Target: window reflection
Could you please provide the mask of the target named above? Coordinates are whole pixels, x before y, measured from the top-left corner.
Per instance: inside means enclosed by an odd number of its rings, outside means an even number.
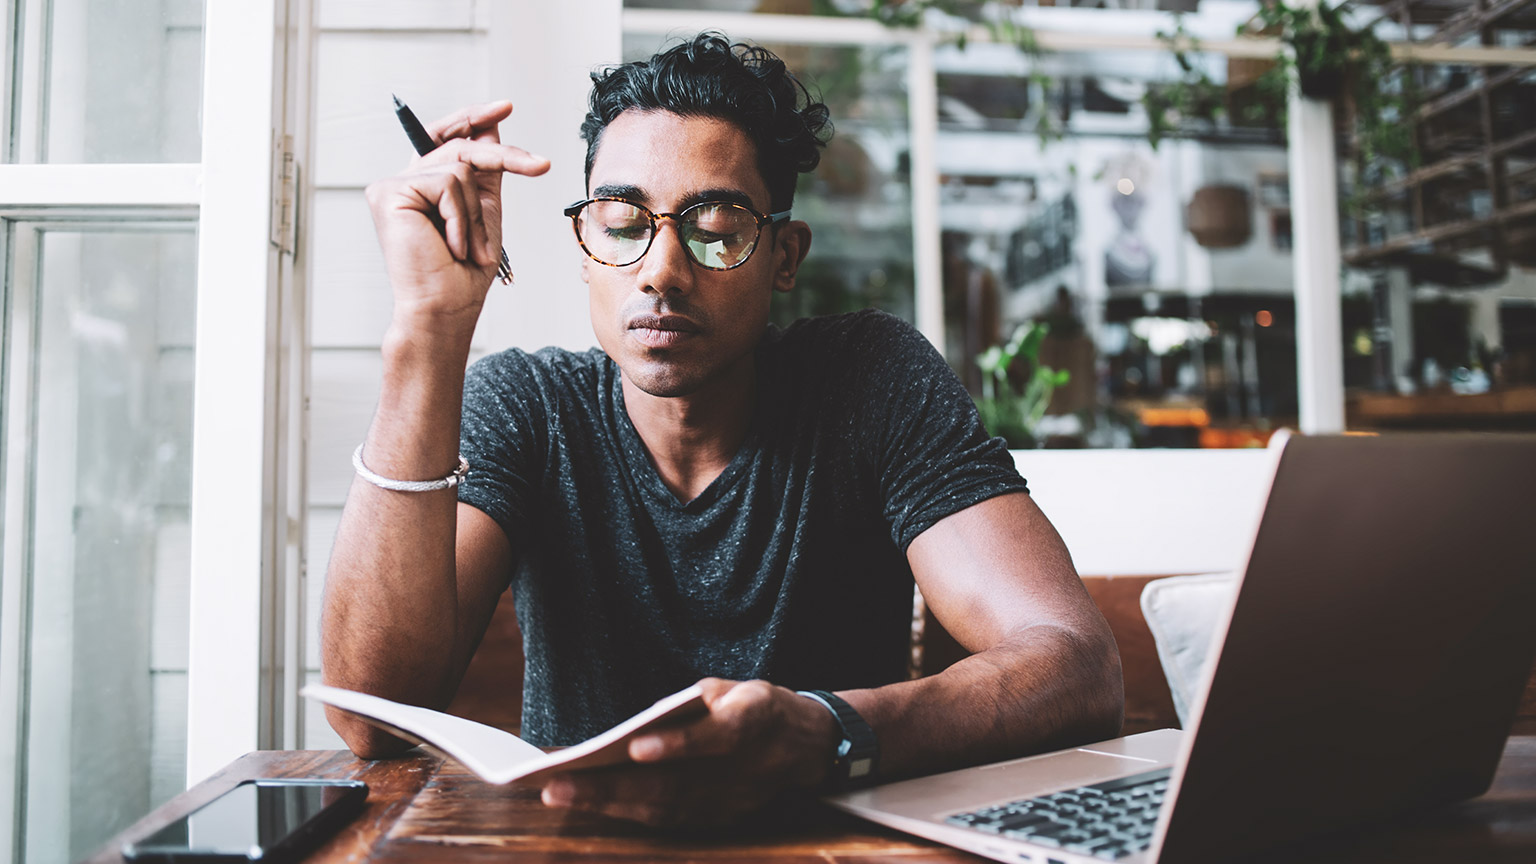
[[[12,5],[15,44],[7,56],[14,60],[13,90],[5,104],[13,107],[4,118],[10,144],[8,161],[64,163],[199,162],[201,149],[202,45],[203,0],[24,0]]]
[[[1025,326],[1046,325],[1032,365],[1064,372],[1034,433],[1013,441],[1019,446],[1226,446],[1262,442],[1273,427],[1296,418],[1296,384],[1286,152],[1279,131],[1256,122],[1188,118],[1154,148],[1142,99],[1149,89],[1166,86],[1169,67],[1158,55],[1102,52],[1053,55],[1043,62],[1049,76],[1023,77],[1013,48],[975,46],[939,53],[940,126],[938,152],[942,179],[946,312],[951,361],[977,393],[986,373],[975,360]],[[1213,81],[1228,86],[1229,102],[1243,102],[1251,85],[1229,81],[1226,58],[1195,55]],[[1018,392],[1025,390],[1032,372],[1026,359],[1008,370]]]
[[[36,267],[13,268],[7,283],[34,300],[13,306],[12,338],[24,327],[35,333],[33,386],[12,375],[5,408],[33,418],[34,435],[24,445],[31,477],[25,516],[7,517],[7,527],[28,526],[26,572],[5,574],[27,583],[29,660],[23,781],[27,862],[76,861],[184,788],[185,764],[189,525],[196,236],[189,227],[95,230],[38,229],[21,225],[18,259],[35,257]],[[19,404],[15,394],[30,392],[32,405]]]
[[[1275,61],[1190,51],[1184,68],[1169,51],[1073,51],[1028,56],[1013,46],[972,41],[968,46],[941,45],[936,52],[944,300],[948,359],[979,398],[998,385],[999,361],[1024,351],[1003,373],[1021,398],[1039,367],[1060,371],[1038,431],[1019,446],[1254,446],[1299,418],[1292,234],[1308,217],[1291,212],[1289,168],[1277,89],[1264,77]],[[1341,134],[1343,374],[1349,427],[1531,428],[1536,406],[1536,293],[1530,241],[1536,230],[1536,147],[1524,121],[1536,81],[1529,67],[1421,66],[1395,72],[1386,89],[1415,87],[1421,107],[1400,118],[1419,148],[1418,165],[1396,156],[1363,160]],[[793,315],[840,311],[846,302],[879,304],[910,317],[908,290],[885,298],[878,288],[892,277],[911,280],[899,257],[888,268],[844,250],[906,241],[894,227],[879,240],[838,237],[854,220],[836,204],[838,176],[828,165],[807,187],[835,187],[797,209],[819,233],[808,265],[837,273],[797,294]],[[873,165],[858,201],[910,201],[901,124],[889,126],[896,162],[873,132],[843,123],[845,110],[861,105],[870,76],[847,80],[820,69],[835,121]],[[823,0],[626,0],[626,7],[866,16],[869,4]],[[1033,18],[1064,34],[1148,32],[1119,11],[1060,8]],[[1252,15],[1258,4],[1163,1],[1158,9],[1190,11],[1188,32],[1227,33]],[[1381,36],[1433,42],[1444,23],[1399,7],[1382,11]],[[1484,44],[1528,47],[1529,31],[1519,15],[1489,15]],[[1198,110],[1172,115],[1146,109],[1199,79]],[[975,23],[1001,3],[956,6]],[[1342,130],[1352,122],[1347,103],[1337,110]],[[1027,338],[1042,323],[1049,335]],[[1055,7],[1096,5],[1076,0]]]

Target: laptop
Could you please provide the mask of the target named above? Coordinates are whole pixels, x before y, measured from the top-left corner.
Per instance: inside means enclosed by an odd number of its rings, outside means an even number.
[[[1271,446],[1274,469],[1266,503],[1226,622],[1216,627],[1204,684],[1186,731],[1160,730],[1056,752],[873,787],[831,797],[830,803],[863,818],[1001,861],[1052,864],[1110,861],[1172,864],[1232,860],[1393,815],[1477,796],[1490,786],[1536,651],[1536,435],[1281,436]]]

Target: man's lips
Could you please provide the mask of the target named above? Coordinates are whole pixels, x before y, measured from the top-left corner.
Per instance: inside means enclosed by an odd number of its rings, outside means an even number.
[[[628,331],[637,341],[648,347],[657,348],[673,346],[700,332],[701,328],[693,320],[677,315],[641,315],[633,318],[628,322]]]

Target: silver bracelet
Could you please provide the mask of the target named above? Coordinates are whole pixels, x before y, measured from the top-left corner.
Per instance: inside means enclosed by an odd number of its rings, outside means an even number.
[[[391,479],[379,475],[367,468],[362,459],[363,444],[359,444],[352,456],[352,463],[357,473],[361,478],[374,485],[387,490],[405,492],[424,492],[455,488],[468,474],[469,465],[466,459],[460,454],[458,467],[453,473],[442,479],[421,481],[407,481]]]

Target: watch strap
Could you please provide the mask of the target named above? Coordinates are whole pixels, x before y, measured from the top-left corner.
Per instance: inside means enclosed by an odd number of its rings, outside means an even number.
[[[819,690],[805,690],[796,693],[820,703],[832,713],[841,735],[836,755],[828,775],[828,788],[838,791],[875,784],[879,751],[877,738],[872,728],[849,703],[832,693]]]

